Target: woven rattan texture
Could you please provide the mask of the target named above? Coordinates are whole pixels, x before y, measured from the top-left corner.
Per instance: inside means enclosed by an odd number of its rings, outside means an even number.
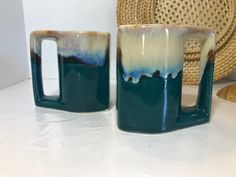
[[[236,67],[236,55],[234,51],[236,48],[236,34],[235,30],[236,22],[236,17],[235,0],[197,0],[193,1],[185,0],[118,0],[117,5],[117,21],[118,25],[131,24],[148,24],[152,23],[169,24],[176,24],[178,25],[185,24],[197,26],[205,26],[214,28],[217,35],[217,46],[216,61],[214,79],[217,80],[231,73]],[[185,48],[184,81],[185,84],[194,84],[198,83],[199,71],[199,54],[200,48],[198,42],[194,41],[187,41]]]

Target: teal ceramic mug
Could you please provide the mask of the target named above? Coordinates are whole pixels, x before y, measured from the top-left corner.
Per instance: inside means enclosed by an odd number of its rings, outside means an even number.
[[[211,107],[213,78],[215,51],[215,33],[211,29],[194,27],[166,25],[151,24],[149,25],[128,25],[120,26],[118,30],[117,70],[117,101],[118,127],[123,130],[134,132],[154,133],[170,131],[204,123],[209,122]],[[196,105],[191,107],[181,107],[182,84],[184,57],[184,42],[192,39],[199,41],[201,46],[200,75],[199,91]]]
[[[97,32],[92,32],[48,31],[36,31],[31,34],[30,42],[31,48],[31,53],[32,75],[35,104],[39,106],[64,110],[75,112],[91,112],[105,110],[109,108],[109,45],[110,37],[109,33]],[[46,39],[54,40],[57,44],[59,71],[59,96],[46,96],[43,89],[41,65],[42,56],[41,51],[42,40]]]

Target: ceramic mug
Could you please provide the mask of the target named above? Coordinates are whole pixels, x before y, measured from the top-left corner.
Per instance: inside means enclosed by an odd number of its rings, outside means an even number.
[[[110,37],[109,33],[97,32],[55,31],[36,31],[31,34],[30,42],[31,48],[32,78],[33,82],[34,97],[36,105],[39,106],[64,110],[75,112],[89,112],[105,110],[109,108],[109,45]],[[43,90],[41,64],[41,46],[44,39],[54,40],[57,44],[59,71],[59,96],[46,96]]]
[[[154,133],[170,131],[183,128],[208,122],[211,110],[212,90],[213,80],[215,44],[215,34],[212,29],[184,26],[150,24],[148,25],[128,25],[120,26],[118,30],[117,68],[117,99],[118,127],[123,130],[135,132]],[[199,93],[196,105],[191,107],[181,107],[182,84],[184,57],[184,43],[190,39],[198,40],[201,44],[200,73]]]

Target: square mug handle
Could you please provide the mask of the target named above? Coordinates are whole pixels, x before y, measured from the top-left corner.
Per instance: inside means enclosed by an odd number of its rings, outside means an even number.
[[[178,123],[180,127],[184,127],[196,124],[204,123],[209,121],[210,114],[211,110],[212,95],[213,79],[214,70],[215,50],[215,34],[213,30],[207,29],[198,28],[192,27],[188,27],[190,28],[187,28],[186,32],[183,37],[185,41],[190,39],[191,40],[196,40],[200,42],[201,53],[200,54],[200,68],[199,89],[197,99],[195,106],[189,107],[182,107],[177,122]]]
[[[44,92],[42,80],[42,42],[44,39],[51,40],[57,42],[59,35],[56,31],[35,31],[31,33],[30,40],[30,48],[31,58],[32,78],[33,85],[35,104],[38,106],[43,106],[51,108],[58,108],[58,109],[62,108],[61,99],[61,90],[60,77],[60,73],[59,76],[59,96],[48,96],[44,94]],[[59,67],[59,74],[60,72],[60,65]]]

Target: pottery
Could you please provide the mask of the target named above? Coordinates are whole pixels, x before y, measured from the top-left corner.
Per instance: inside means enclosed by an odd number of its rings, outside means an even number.
[[[97,32],[56,31],[36,31],[31,34],[31,53],[32,75],[33,85],[35,104],[38,106],[59,109],[74,112],[91,112],[105,110],[109,108],[109,43],[110,37],[109,33]],[[41,59],[41,45],[43,39],[48,39],[56,41],[58,50],[59,78],[59,96],[47,96],[44,94],[42,82]]]
[[[118,32],[117,67],[117,103],[118,125],[119,128],[126,131],[148,133],[157,133],[175,130],[191,126],[205,123],[209,121],[211,109],[213,77],[215,53],[215,34],[212,29],[184,26],[150,24],[148,25],[124,25],[119,27]],[[182,85],[184,57],[184,43],[190,39],[198,40],[201,45],[200,78],[198,98],[195,106],[189,107],[181,107]]]

